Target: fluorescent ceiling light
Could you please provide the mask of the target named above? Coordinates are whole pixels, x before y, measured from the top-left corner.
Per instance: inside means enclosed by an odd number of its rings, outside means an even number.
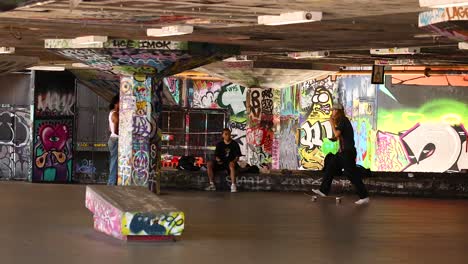
[[[28,70],[45,71],[65,71],[65,67],[57,66],[34,66],[29,68],[28,69]]]
[[[296,59],[315,58],[321,58],[328,57],[330,53],[329,51],[315,51],[311,52],[310,51],[306,52],[300,52],[288,53],[288,57]]]
[[[322,12],[313,12],[300,11],[294,12],[284,13],[276,16],[268,15],[258,17],[258,24],[263,25],[271,25],[269,26],[282,25],[313,22],[317,21],[321,21],[322,17]]]
[[[47,1],[41,1],[37,3],[35,3],[28,5],[24,6],[24,8],[32,8],[32,7],[45,5],[57,2],[57,0],[51,0]]]
[[[397,59],[393,60],[375,60],[374,63],[376,65],[386,65],[391,66],[408,65],[416,65],[415,61],[412,59]]]
[[[15,48],[13,47],[0,47],[0,54],[14,54],[15,52]]]
[[[171,26],[159,28],[151,28],[147,29],[147,36],[159,37],[172,36],[189,34],[193,33],[193,26],[181,25],[177,25],[175,26]]]
[[[72,40],[72,44],[75,45],[82,45],[97,44],[101,44],[108,41],[108,37],[106,36],[84,36],[82,37],[78,37]]]
[[[464,0],[419,0],[419,3],[421,7],[438,8],[457,7],[462,6],[466,6],[468,5],[468,1]]]
[[[461,42],[458,44],[458,48],[461,50],[468,50],[468,42]]]
[[[90,66],[83,63],[72,63],[71,67],[72,66],[74,68],[91,68]]]
[[[236,56],[225,59],[222,61],[229,62],[246,61],[253,61],[247,57],[249,56],[243,55],[238,55],[240,56]]]
[[[420,53],[420,48],[418,47],[408,47],[406,48],[396,48],[376,49],[372,49],[370,50],[370,54],[375,55],[409,55],[407,54],[411,55]]]
[[[417,38],[432,38],[441,37],[441,35],[437,34],[433,34],[435,33],[431,34],[430,33],[428,34],[417,34],[412,37]]]

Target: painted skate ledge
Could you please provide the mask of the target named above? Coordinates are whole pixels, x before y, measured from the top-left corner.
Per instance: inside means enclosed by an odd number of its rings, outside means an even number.
[[[368,189],[371,194],[401,196],[420,197],[443,198],[468,198],[468,173],[413,173],[414,176],[410,178],[407,172],[372,172],[372,176],[363,179]],[[320,186],[321,180],[323,173],[320,171],[289,171],[285,172],[277,171],[272,171],[267,174],[239,174],[237,183],[239,191],[299,191],[304,192]],[[201,190],[207,186],[208,182],[206,172],[198,172],[182,171],[164,168],[162,174],[161,183],[161,187],[165,188],[188,189],[194,189]],[[336,177],[333,182],[332,192],[336,194],[349,193],[354,193],[354,189],[350,182],[344,177]],[[218,173],[216,176],[216,182],[217,190],[228,190],[230,185],[230,180],[228,175],[224,173]]]
[[[86,197],[85,206],[93,213],[94,227],[97,230],[106,234],[122,240],[152,241],[169,240],[176,240],[177,237],[182,235],[185,223],[185,217],[184,213],[169,205],[159,196],[155,195],[144,187],[128,186],[120,186],[88,185],[86,188]]]

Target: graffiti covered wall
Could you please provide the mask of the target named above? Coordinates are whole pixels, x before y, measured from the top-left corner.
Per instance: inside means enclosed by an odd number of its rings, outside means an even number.
[[[246,132],[247,134],[247,116],[246,101],[247,89],[240,85],[228,82],[211,81],[203,80],[193,80],[189,88],[189,98],[190,106],[194,108],[225,109],[229,111],[228,127],[232,130],[233,139],[240,145],[241,151],[245,156],[247,152]],[[216,144],[216,142],[210,142],[210,144]]]
[[[376,94],[377,86],[371,84],[371,78],[368,76],[344,76],[337,79],[338,87],[338,95],[344,106],[346,115],[349,117],[354,130],[354,135],[355,145],[358,155],[357,153],[356,163],[370,169],[374,159],[375,148],[374,150],[375,142],[376,118]]]
[[[386,85],[371,85],[369,76],[344,76],[336,78],[328,77],[303,83],[283,90],[281,103],[280,152],[280,168],[294,168],[294,160],[288,159],[292,154],[287,151],[293,148],[295,142],[298,150],[299,169],[320,170],[323,166],[324,157],[329,153],[335,153],[339,146],[327,139],[333,137],[329,119],[331,112],[332,99],[340,102],[344,105],[346,114],[353,125],[357,152],[357,163],[374,171],[441,172],[456,172],[467,169],[468,158],[466,120],[468,119],[468,93],[459,87],[418,85],[393,85],[388,82]],[[292,135],[299,115],[299,140],[294,142]],[[298,88],[301,96],[295,96]]]
[[[466,125],[468,121],[468,92],[461,87],[438,86],[388,85],[390,87],[379,86],[378,100],[379,104],[378,110],[376,158],[372,170],[384,171],[435,172],[456,172],[468,169],[468,161],[467,134]]]
[[[328,140],[334,136],[329,120],[331,116],[333,102],[340,102],[344,105],[346,114],[350,119],[355,131],[355,140],[358,153],[357,163],[370,168],[372,162],[375,139],[375,114],[376,86],[370,84],[370,78],[362,76],[350,76],[342,77],[327,76],[308,81],[281,90],[280,110],[279,147],[279,169],[293,169],[316,170],[322,169],[325,156],[329,153],[337,153],[339,143]]]
[[[121,82],[120,95],[119,150],[118,173],[118,185],[134,185],[160,188],[152,185],[160,178],[161,133],[159,117],[162,109],[161,92],[163,87],[161,82],[153,83],[152,78],[148,77],[136,79],[132,77],[122,77]]]
[[[220,108],[217,102],[218,96],[220,92],[223,82],[215,81],[196,80],[192,80],[193,86],[192,91],[190,91],[191,95],[189,101],[191,108],[200,108],[215,109]]]
[[[297,137],[299,129],[299,116],[301,89],[301,85],[295,85],[281,90],[280,111],[279,146],[279,169],[298,170],[299,164],[297,149]]]
[[[68,72],[47,72],[39,71],[35,73],[34,87],[35,85],[34,98],[34,119],[33,142],[33,170],[32,181],[63,182],[71,182],[73,171],[73,159],[74,155],[73,150],[74,128],[75,96],[75,80],[74,75]]]
[[[151,78],[147,78],[142,82],[136,80],[131,77],[121,77],[120,97],[119,148],[118,181],[119,185],[144,185],[148,182],[149,174],[149,146],[148,137],[151,132],[150,113],[148,110],[151,98]]]
[[[169,92],[171,96],[174,101],[175,105],[180,105],[181,101],[181,96],[182,80],[174,77],[166,77],[168,78],[164,78],[163,81],[164,86]]]
[[[335,79],[330,76],[324,78],[302,83],[300,87],[301,91],[300,114],[299,118],[300,128],[299,145],[298,149],[299,157],[299,168],[309,170],[322,170],[324,158],[327,154],[336,151],[336,143],[327,140],[333,136],[332,129],[329,120],[332,110],[333,98],[338,96],[338,87]]]
[[[247,155],[248,163],[252,165],[259,165],[264,164],[271,165],[272,161],[274,134],[273,128],[274,126],[274,94],[273,89],[251,88],[248,95],[248,125],[246,137],[247,137]]]
[[[5,74],[0,76],[0,82],[3,86],[0,90],[0,180],[23,180],[30,179],[32,170],[31,156],[32,138],[32,122],[31,109],[33,102],[33,94],[30,86],[31,82],[31,74],[25,73],[15,73],[11,74]]]
[[[31,163],[31,128],[30,109],[19,107],[0,107],[0,179],[7,179],[24,180],[30,178],[32,164]]]
[[[36,119],[34,122],[35,131],[34,146],[33,150],[34,156],[34,160],[33,181],[63,182],[67,182],[71,181],[73,169],[73,119],[63,119],[59,120],[47,119]]]
[[[221,87],[217,102],[220,107],[228,109],[230,114],[228,125],[232,132],[233,139],[240,145],[241,151],[245,156],[247,149],[246,137],[247,125],[246,102],[246,96],[247,92],[245,87],[236,84],[230,83],[224,83]]]

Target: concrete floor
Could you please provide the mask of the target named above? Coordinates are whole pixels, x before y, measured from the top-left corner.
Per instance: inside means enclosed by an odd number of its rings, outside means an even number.
[[[187,213],[186,231],[181,241],[152,243],[133,242],[129,243],[119,241],[94,231],[92,227],[92,216],[84,207],[84,186],[60,185],[47,185],[2,182],[0,186],[0,264],[19,263],[35,264],[74,263],[84,264],[99,263],[185,263],[234,263],[238,264],[257,263],[347,263],[442,263],[447,264],[468,263],[468,200],[429,200],[393,198],[374,198],[371,205],[357,208],[351,201],[356,197],[347,197],[342,205],[336,206],[333,200],[313,203],[302,193],[237,193],[169,192],[164,198]]]

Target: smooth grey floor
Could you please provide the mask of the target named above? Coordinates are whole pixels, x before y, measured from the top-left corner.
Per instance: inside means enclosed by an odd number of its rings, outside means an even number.
[[[257,263],[341,263],[345,264],[360,263],[440,263],[445,264],[468,263],[468,200],[445,200],[390,198],[373,198],[371,206],[357,207],[352,202],[355,197],[346,197],[342,205],[336,206],[333,200],[314,203],[301,193],[225,193],[181,192],[167,191],[163,198],[186,212],[186,232],[180,242],[121,242],[92,230],[92,215],[84,207],[84,186],[72,185],[49,185],[1,182],[0,187],[0,264],[18,263],[33,264],[76,263],[82,264],[103,263],[185,263],[234,263],[238,264]]]

